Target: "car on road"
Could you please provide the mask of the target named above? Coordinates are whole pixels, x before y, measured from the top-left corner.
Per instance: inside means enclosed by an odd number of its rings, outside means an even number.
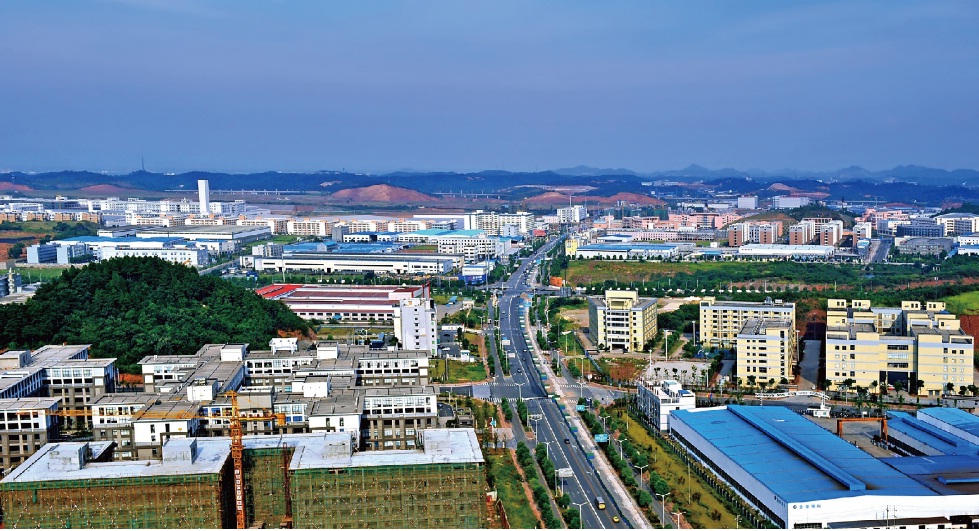
[[[616,523],[620,522],[620,519],[618,515],[614,515],[612,516],[612,520],[615,524]]]
[[[564,441],[565,444],[570,444],[570,440],[569,438],[565,438]]]

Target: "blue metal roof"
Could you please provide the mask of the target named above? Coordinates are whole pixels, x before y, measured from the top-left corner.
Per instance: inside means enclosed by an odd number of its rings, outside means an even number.
[[[949,433],[915,418],[911,413],[898,411],[890,411],[888,428],[890,432],[898,432],[946,455],[979,455],[979,447],[953,434]]]
[[[619,251],[642,250],[673,250],[678,246],[674,244],[661,244],[639,243],[623,243],[621,244],[591,244],[579,247],[579,250],[598,250]]]
[[[837,498],[873,494],[928,496],[936,493],[802,416],[782,406],[747,407],[743,406],[729,406],[725,409],[671,412],[749,474],[787,502]]]
[[[81,243],[94,243],[98,242],[111,243],[145,243],[149,242],[168,243],[178,241],[184,241],[185,239],[181,237],[155,237],[139,238],[131,236],[119,237],[91,236],[79,236],[67,238],[57,240]]]
[[[938,407],[922,409],[918,413],[919,417],[925,415],[946,423],[973,436],[979,437],[979,417],[956,408],[943,408]]]

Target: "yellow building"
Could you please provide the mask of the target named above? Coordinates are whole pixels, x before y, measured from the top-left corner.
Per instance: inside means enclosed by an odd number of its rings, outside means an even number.
[[[718,301],[713,297],[704,297],[700,303],[700,310],[698,332],[700,342],[709,347],[719,347],[726,348],[735,345],[737,335],[750,319],[785,320],[795,324],[795,303],[786,303],[779,299],[773,300],[769,298],[762,302]]]
[[[826,342],[826,377],[837,385],[848,379],[855,380],[853,386],[872,388],[873,381],[882,386],[899,383],[903,388],[919,395],[939,396],[950,388],[957,391],[960,386],[973,385],[973,337],[962,331],[959,319],[945,309],[943,302],[928,302],[923,306],[919,301],[903,301],[900,308],[873,308],[868,300],[853,300],[829,299],[828,304]]]
[[[636,290],[606,290],[604,297],[588,297],[589,307],[589,337],[596,346],[600,345],[613,349],[623,349],[627,351],[640,351],[646,343],[654,338],[657,331],[657,311],[655,298],[639,298]]]
[[[783,378],[788,379],[792,378],[792,369],[795,363],[797,348],[797,338],[793,322],[786,320],[764,319],[749,319],[742,328],[736,338],[737,352],[736,375],[746,381],[748,377],[754,376],[757,384],[764,385],[771,381],[779,384]]]

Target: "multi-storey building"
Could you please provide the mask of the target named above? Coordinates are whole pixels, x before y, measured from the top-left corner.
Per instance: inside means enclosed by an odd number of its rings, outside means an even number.
[[[971,234],[979,231],[979,215],[968,213],[950,213],[939,215],[935,217],[935,221],[944,227],[944,232],[943,236]]]
[[[651,340],[655,337],[657,330],[656,298],[639,298],[636,290],[607,290],[603,297],[588,297],[589,311],[589,337],[595,345],[602,345],[611,349],[623,349],[627,351],[639,351]]]
[[[793,322],[785,319],[763,319],[753,318],[746,321],[736,337],[737,353],[736,373],[742,380],[754,375],[756,383],[763,386],[770,382],[781,383],[782,379],[791,379],[797,351],[797,337]]]
[[[45,444],[58,439],[60,422],[55,412],[58,408],[58,398],[14,398],[0,399],[0,475],[4,475],[25,460]]]
[[[712,297],[706,297],[701,300],[698,332],[700,341],[708,346],[726,348],[734,345],[738,334],[749,319],[767,319],[786,320],[795,324],[795,304],[776,299],[767,298],[764,302],[719,301]]]
[[[582,205],[572,205],[567,207],[562,207],[557,209],[557,215],[559,223],[566,224],[575,223],[579,223],[588,217],[587,209]]]
[[[333,223],[326,220],[315,220],[308,219],[304,220],[291,220],[286,222],[286,233],[291,235],[306,236],[312,236],[324,238],[332,236]]]
[[[799,208],[807,206],[811,203],[810,197],[776,196],[772,198],[772,208],[777,210],[780,209],[790,209]]]
[[[671,411],[694,409],[696,405],[696,393],[683,389],[680,383],[674,380],[665,380],[658,382],[640,380],[637,385],[637,403],[639,410],[652,425],[663,431],[668,430],[668,419]]]
[[[475,212],[463,215],[463,225],[466,230],[474,230],[485,231],[487,235],[493,236],[497,236],[501,235],[501,227],[508,225],[515,225],[519,234],[527,234],[533,229],[534,223],[533,214],[526,212],[507,213],[487,212],[480,210]]]
[[[422,431],[437,427],[437,389],[431,385],[394,388],[376,387],[364,388],[364,407],[361,425],[361,444],[368,449],[380,450],[385,449],[413,449]]]
[[[904,389],[918,395],[939,396],[948,390],[974,384],[972,361],[974,338],[962,330],[958,318],[946,310],[944,302],[930,302],[904,301],[900,308],[871,306],[870,301],[828,299],[826,342],[826,378],[837,384],[848,379],[855,381],[854,385],[873,390],[873,382],[885,387],[900,382]]]

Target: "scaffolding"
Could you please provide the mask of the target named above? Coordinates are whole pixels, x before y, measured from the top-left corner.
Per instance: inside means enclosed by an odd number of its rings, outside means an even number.
[[[23,528],[157,528],[161,529],[220,528],[234,527],[235,515],[231,485],[225,478],[230,478],[230,461],[221,474],[178,475],[174,476],[141,476],[133,477],[10,483],[0,484],[0,504],[3,508],[3,526],[8,529]]]
[[[485,488],[483,466],[479,463],[461,463],[323,469],[300,469],[293,472],[291,481],[295,528],[482,528],[486,518],[486,505],[483,497]]]
[[[294,448],[280,448],[246,449],[243,454],[246,518],[248,527],[278,527],[289,517],[286,497],[284,494],[286,485],[284,463],[291,458]]]

